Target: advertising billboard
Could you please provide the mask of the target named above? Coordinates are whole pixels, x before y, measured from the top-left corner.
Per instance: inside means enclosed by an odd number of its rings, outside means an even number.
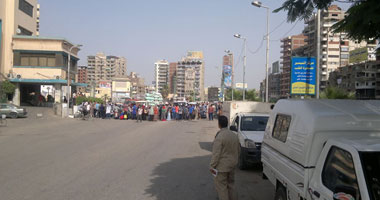
[[[224,65],[223,68],[223,76],[224,80],[223,80],[225,88],[231,88],[232,86],[232,66],[230,65]]]
[[[316,91],[316,59],[312,57],[292,57],[291,76],[291,86],[290,90],[292,95],[315,95]]]

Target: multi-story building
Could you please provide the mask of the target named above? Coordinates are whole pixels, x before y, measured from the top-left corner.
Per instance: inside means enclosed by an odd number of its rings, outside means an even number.
[[[369,61],[355,64],[342,67],[339,68],[330,74],[329,79],[329,86],[332,86],[340,88],[347,92],[354,92],[357,99],[380,99],[380,61]]]
[[[95,82],[96,86],[97,84],[98,86],[99,82],[104,81],[111,82],[114,77],[122,76],[126,75],[127,68],[126,65],[126,59],[123,57],[111,56],[107,56],[103,53],[98,53],[94,56],[88,56],[87,59],[87,83],[91,83]]]
[[[330,72],[334,71],[340,67],[347,66],[349,63],[349,52],[355,48],[368,47],[371,52],[376,45],[372,42],[368,43],[364,41],[359,43],[355,41],[349,40],[346,33],[342,32],[338,33],[334,33],[331,27],[337,22],[344,19],[345,13],[341,8],[336,5],[332,5],[326,10],[321,11],[320,27],[317,27],[317,17],[315,13],[306,23],[307,24],[303,32],[307,36],[307,46],[305,49],[305,55],[307,56],[316,57],[317,53],[317,29],[320,28],[320,45],[321,49],[320,54],[320,87],[322,91],[326,87],[328,82]]]
[[[131,87],[130,92],[131,98],[136,99],[143,99],[145,98],[146,88],[145,84],[145,80],[139,76],[136,72],[131,72],[129,76],[128,77],[131,83]]]
[[[77,82],[82,83],[87,83],[87,66],[78,66],[77,78]]]
[[[39,36],[39,5],[36,0],[2,0],[0,3],[0,55],[0,80],[7,79],[7,74],[11,73],[13,62],[13,58],[14,54],[13,47],[13,37],[17,35],[20,36]]]
[[[195,97],[195,101],[200,101],[204,100],[204,70],[203,53],[199,51],[189,51],[187,56],[177,63],[176,80],[176,94],[178,98],[186,98]]]
[[[176,77],[177,63],[175,62],[171,62],[173,63],[169,63],[169,93],[174,94],[176,90]]]
[[[277,61],[272,64],[272,70],[270,74],[268,76],[268,86],[269,84],[268,92],[269,100],[271,101],[275,101],[281,98],[281,79],[280,66],[279,61]]]
[[[164,60],[160,60],[155,63],[155,87],[156,92],[160,92],[160,94],[165,87],[169,87],[169,65],[168,61]]]
[[[53,91],[46,94],[50,96],[45,98],[50,99],[48,104],[42,106],[51,106],[55,103],[62,103],[68,92],[72,93],[76,90],[76,86],[85,86],[85,84],[80,84],[76,83],[77,63],[79,59],[77,55],[80,49],[73,44],[62,38],[44,37],[39,37],[39,6],[36,0],[1,0],[0,5],[0,82],[6,79],[13,83],[16,87],[12,97],[8,96],[15,105],[28,105],[41,106],[38,102],[38,98],[45,95],[42,91],[43,88],[49,88],[48,91]],[[66,87],[68,82],[70,83],[70,88]],[[68,58],[70,54],[70,63]],[[70,74],[68,71],[70,65]],[[62,112],[58,109],[57,112]]]
[[[295,35],[284,38],[280,41],[282,42],[281,49],[282,47],[281,53],[283,54],[281,57],[282,61],[281,62],[282,66],[281,81],[280,85],[281,89],[280,88],[281,94],[279,95],[283,98],[287,98],[290,94],[291,71],[291,64],[292,52],[301,47],[305,45],[305,42],[306,36],[302,34],[298,34],[300,35]]]

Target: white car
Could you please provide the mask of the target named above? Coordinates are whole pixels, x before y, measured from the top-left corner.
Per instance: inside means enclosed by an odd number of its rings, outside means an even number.
[[[261,146],[265,130],[269,116],[268,114],[256,113],[237,113],[234,118],[232,123],[229,129],[238,135],[241,148],[241,153],[239,159],[239,163],[238,165],[239,169],[246,169],[249,165],[261,163]]]

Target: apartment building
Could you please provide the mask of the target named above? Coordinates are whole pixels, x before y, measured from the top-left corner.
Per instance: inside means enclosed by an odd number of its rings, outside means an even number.
[[[77,78],[77,82],[80,83],[87,83],[87,66],[78,66]]]
[[[280,85],[280,97],[283,98],[287,98],[290,94],[291,71],[291,60],[293,52],[297,49],[302,47],[306,44],[305,40],[307,37],[302,34],[298,34],[300,35],[295,35],[284,38],[280,41],[282,42],[281,46],[282,50],[281,49],[282,56],[280,57],[281,59],[282,69]]]
[[[176,94],[178,98],[185,98],[189,99],[190,97],[194,97],[196,101],[204,101],[204,68],[203,53],[199,51],[190,51],[182,60],[177,63],[176,80]]]
[[[127,62],[125,58],[123,57],[111,56],[107,56],[103,53],[98,53],[94,56],[88,56],[87,59],[87,83],[94,83],[97,85],[102,81],[111,82],[113,78],[126,75],[127,68],[126,66]]]
[[[345,13],[341,8],[336,5],[332,5],[326,10],[321,10],[320,36],[321,46],[320,59],[320,87],[322,91],[327,86],[330,73],[334,71],[340,67],[346,66],[350,63],[349,60],[349,52],[357,48],[367,47],[369,51],[373,52],[375,46],[374,41],[368,43],[365,41],[359,42],[350,40],[347,38],[347,34],[343,32],[339,33],[334,33],[332,30],[332,26],[336,23],[343,19],[344,19]],[[317,53],[317,29],[320,27],[317,27],[317,17],[315,13],[307,22],[306,20],[306,26],[303,32],[307,37],[307,45],[304,52],[306,56],[316,57]],[[375,59],[375,55],[373,53],[373,59]]]
[[[155,63],[155,91],[161,93],[162,91],[165,87],[169,87],[169,62],[165,60],[160,60]]]
[[[0,80],[8,79],[8,74],[12,73],[13,51],[12,44],[13,40],[13,36],[39,36],[39,5],[37,0],[1,0],[0,3],[0,69]]]
[[[329,79],[329,85],[340,88],[347,92],[354,92],[357,99],[380,99],[380,61],[368,61],[341,67],[330,74]]]
[[[271,72],[268,76],[268,86],[269,84],[268,91],[269,101],[275,101],[281,98],[281,77],[282,73],[280,73],[280,65],[279,61],[277,61],[272,64]]]

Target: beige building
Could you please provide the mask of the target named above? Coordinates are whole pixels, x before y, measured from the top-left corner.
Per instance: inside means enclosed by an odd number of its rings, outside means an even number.
[[[41,89],[41,85],[51,85],[54,89],[54,94],[52,94],[55,102],[61,103],[64,96],[66,96],[67,87],[66,87],[68,76],[68,61],[69,49],[74,45],[62,38],[53,38],[30,36],[13,36],[13,64],[5,74],[8,80],[16,85],[16,90],[12,101],[17,105],[23,104],[27,105],[31,104],[36,99],[32,99],[40,94]],[[71,86],[85,86],[85,84],[76,83],[77,69],[77,62],[79,59],[77,55],[80,49],[75,47],[71,49],[71,54],[70,82]],[[71,90],[74,92],[75,88]]]
[[[94,56],[88,56],[87,59],[88,64],[87,69],[87,83],[90,84],[94,82],[98,86],[99,82],[104,81],[111,82],[114,77],[122,76],[126,75],[127,68],[126,66],[127,62],[125,58],[123,57],[111,56],[107,56],[103,53],[98,53]]]
[[[0,0],[0,66],[0,80],[6,79],[13,65],[13,47],[12,49],[13,36],[17,35],[38,36],[39,34],[39,5],[36,0]]]
[[[177,63],[176,78],[176,97],[181,99],[186,98],[184,99],[188,99],[194,96],[196,101],[205,101],[204,80],[204,66],[203,53],[200,51],[188,51],[187,56]]]
[[[165,87],[169,87],[169,62],[165,60],[160,60],[155,63],[155,92],[160,92],[160,94]]]
[[[130,98],[131,86],[131,82],[129,78],[127,77],[117,77],[112,79],[112,98],[113,102],[124,102],[124,99]]]
[[[320,30],[321,49],[320,56],[321,54],[320,63],[321,79],[320,86],[322,90],[327,86],[328,81],[330,73],[341,67],[349,65],[349,51],[350,51],[356,48],[367,47],[369,51],[373,51],[376,44],[375,42],[368,43],[364,41],[359,43],[348,39],[347,34],[343,32],[339,33],[334,33],[331,27],[336,23],[343,19],[345,15],[345,11],[336,5],[332,5],[326,10],[321,10],[321,17]],[[306,38],[307,44],[305,47],[305,55],[315,57],[317,53],[317,18],[315,13],[306,23],[306,26],[304,30],[304,34],[309,37]]]

